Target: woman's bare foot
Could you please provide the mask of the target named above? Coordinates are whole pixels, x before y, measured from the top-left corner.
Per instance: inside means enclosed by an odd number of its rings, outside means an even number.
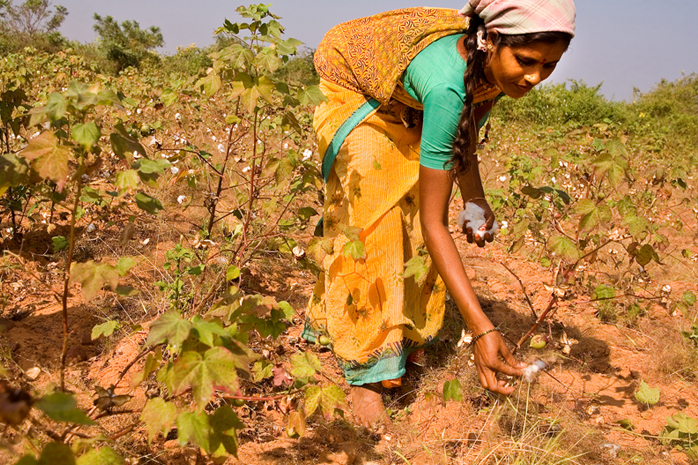
[[[350,394],[354,417],[357,423],[369,429],[379,432],[383,432],[391,423],[384,406],[381,395],[382,388],[380,383],[373,383],[375,384],[360,386],[352,386]]]

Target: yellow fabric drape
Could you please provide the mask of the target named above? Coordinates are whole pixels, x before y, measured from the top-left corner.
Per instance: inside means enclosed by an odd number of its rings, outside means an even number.
[[[324,213],[324,237],[333,240],[333,253],[326,256],[322,264],[324,272],[319,278],[307,311],[308,323],[315,329],[330,335],[334,352],[351,384],[362,384],[397,378],[404,374],[406,359],[410,352],[434,339],[442,324],[446,288],[426,252],[421,232],[418,189],[420,126],[408,130],[399,118],[404,104],[394,102],[382,106],[370,115],[350,133],[339,151],[327,183]],[[315,125],[322,154],[337,129],[366,99],[363,95],[323,80],[320,88],[328,99],[315,110]],[[348,226],[362,228],[360,237],[366,247],[366,259],[357,261],[343,255],[342,250],[348,239],[343,231]],[[405,263],[414,257],[421,257],[428,271],[417,279],[413,277],[403,278]]]
[[[459,15],[457,10],[441,8],[407,8],[385,12],[371,17],[360,18],[337,25],[327,33],[317,48],[315,55],[315,65],[318,72],[323,79],[359,93],[369,95],[384,105],[389,102],[400,78],[413,58],[430,44],[442,37],[463,32],[467,29],[469,20]]]

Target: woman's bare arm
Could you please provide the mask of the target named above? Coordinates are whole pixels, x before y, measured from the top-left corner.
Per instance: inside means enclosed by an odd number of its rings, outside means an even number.
[[[467,276],[459,253],[448,229],[448,209],[453,183],[448,172],[424,167],[420,167],[419,187],[420,203],[420,217],[426,245],[435,266],[446,285],[468,326],[475,335],[493,328],[492,324],[481,308],[476,295]],[[484,387],[492,391],[508,395],[513,388],[508,388],[494,377],[496,371],[512,375],[520,376],[522,367],[513,357],[499,334],[493,331],[477,341],[475,348],[476,362],[480,379]],[[505,359],[508,365],[500,361],[500,355]]]

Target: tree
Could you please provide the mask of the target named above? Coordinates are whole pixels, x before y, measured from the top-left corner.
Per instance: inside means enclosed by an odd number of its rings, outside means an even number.
[[[52,8],[50,0],[27,0],[19,6],[15,6],[11,0],[0,0],[0,18],[2,18],[4,28],[8,28],[12,31],[28,35],[45,34],[56,32],[63,22],[68,14],[68,9],[58,4],[55,8],[55,12]]]
[[[124,21],[120,23],[111,16],[103,17],[95,13],[94,18],[96,22],[94,29],[98,35],[99,46],[106,58],[115,64],[117,73],[130,66],[138,67],[146,59],[157,59],[157,55],[152,51],[156,48],[163,46],[164,42],[160,28],[153,26],[147,29],[141,29],[138,22],[130,20]]]
[[[50,0],[27,0],[19,5],[14,5],[13,0],[0,0],[0,48],[7,52],[17,50],[30,45],[40,49],[50,50],[60,46],[65,40],[58,30],[68,14],[68,10],[64,6],[58,5],[53,9]]]

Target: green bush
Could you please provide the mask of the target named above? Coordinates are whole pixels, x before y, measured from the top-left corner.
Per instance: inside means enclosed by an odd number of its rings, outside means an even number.
[[[591,125],[606,120],[616,123],[623,123],[626,119],[626,103],[609,101],[599,93],[601,85],[590,87],[583,82],[571,81],[570,88],[565,84],[552,84],[542,86],[531,91],[526,97],[516,100],[504,97],[496,106],[493,114],[505,123],[514,122],[523,122],[546,126],[578,126]]]

